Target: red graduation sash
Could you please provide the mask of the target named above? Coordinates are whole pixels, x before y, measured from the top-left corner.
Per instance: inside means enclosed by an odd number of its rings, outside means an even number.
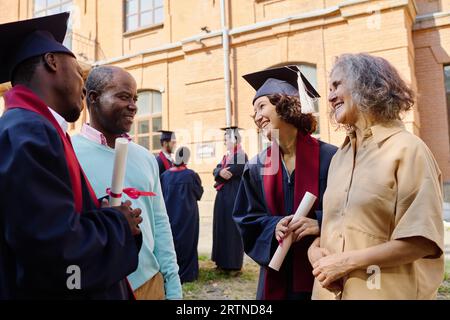
[[[17,85],[4,94],[6,110],[18,108],[28,110],[39,114],[48,120],[54,126],[58,133],[63,144],[64,151],[73,193],[75,205],[75,209],[78,214],[81,214],[83,201],[81,179],[81,175],[83,175],[92,200],[97,207],[100,207],[96,196],[77,159],[68,134],[64,133],[61,127],[51,113],[47,106],[36,94],[26,87],[22,85]]]
[[[291,278],[293,292],[311,292],[313,284],[312,268],[307,257],[307,251],[311,242],[303,239],[298,242],[293,244],[290,250],[293,255],[292,277],[290,277],[284,263],[278,272],[266,267],[264,292],[263,293],[263,299],[269,300],[278,299],[285,299],[288,288],[288,279]],[[308,134],[304,135],[299,131],[297,135],[295,172],[294,200],[293,213],[294,213],[306,191],[318,196],[319,194],[319,142]],[[267,174],[269,169],[269,163],[272,152],[272,147],[279,148],[272,142],[272,146],[267,149],[267,156],[265,160],[263,182],[266,203],[271,214],[281,216],[286,215],[284,204],[284,194],[282,176],[282,172],[281,151],[279,154],[278,171],[274,174]],[[308,215],[311,216],[317,206],[317,201]],[[271,159],[273,162],[277,159]]]
[[[162,151],[161,150],[159,154],[161,161],[162,159],[163,164],[165,168],[165,170],[167,170],[173,166],[174,165],[170,162],[168,160]]]

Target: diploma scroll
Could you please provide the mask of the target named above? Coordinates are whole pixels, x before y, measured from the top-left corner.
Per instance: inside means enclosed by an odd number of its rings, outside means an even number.
[[[114,164],[112,178],[110,193],[110,206],[120,206],[121,202],[124,179],[126,167],[126,163],[128,148],[128,139],[124,138],[117,138],[115,142],[115,151]]]
[[[279,272],[279,270],[284,260],[286,255],[289,250],[293,240],[292,237],[292,232],[286,237],[285,237],[278,247],[276,251],[269,264],[269,267]],[[310,193],[306,192],[293,217],[290,224],[296,221],[301,217],[306,217],[311,209],[317,198],[317,197]]]

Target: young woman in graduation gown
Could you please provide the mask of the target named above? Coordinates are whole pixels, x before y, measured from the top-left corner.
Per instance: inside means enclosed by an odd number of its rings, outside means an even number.
[[[243,262],[243,246],[241,236],[232,217],[232,213],[244,166],[248,159],[246,154],[241,147],[241,138],[237,127],[225,128],[225,143],[228,150],[228,154],[224,156],[222,160],[213,171],[215,182],[214,186],[217,191],[214,205],[213,228],[213,237],[212,254],[211,258],[216,264],[218,268],[225,270],[241,270]]]
[[[249,161],[245,167],[235,203],[233,215],[242,235],[245,252],[261,266],[256,299],[310,299],[313,285],[312,269],[307,256],[307,249],[319,233],[322,214],[322,197],[326,187],[328,168],[332,157],[336,151],[336,147],[313,138],[311,134],[316,129],[316,121],[312,113],[312,97],[320,96],[294,65],[280,68],[267,70],[243,76],[257,90],[253,103],[255,123],[271,142],[271,146]],[[268,265],[280,241],[289,233],[293,233],[294,241],[279,271],[271,270]],[[317,200],[307,217],[290,224],[292,217],[306,191],[310,192],[317,196]],[[299,93],[299,84],[303,90]]]

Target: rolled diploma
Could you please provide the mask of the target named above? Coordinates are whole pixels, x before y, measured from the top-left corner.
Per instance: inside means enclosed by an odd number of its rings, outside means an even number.
[[[127,153],[128,149],[128,140],[125,138],[117,138],[115,142],[115,152],[113,172],[112,177],[111,188],[111,192],[115,194],[121,194],[123,189],[123,185],[125,173]],[[110,196],[110,206],[119,206],[121,203],[121,197],[117,198]]]
[[[279,270],[292,243],[292,232],[286,237],[284,238],[282,242],[278,247],[269,264],[269,267],[279,272]],[[310,193],[306,192],[291,221],[290,224],[296,221],[301,217],[307,216],[317,198],[317,197]]]

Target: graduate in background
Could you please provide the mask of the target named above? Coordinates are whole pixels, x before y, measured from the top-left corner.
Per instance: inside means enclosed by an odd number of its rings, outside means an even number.
[[[232,213],[244,166],[248,159],[246,154],[241,147],[241,138],[238,128],[234,126],[221,129],[225,131],[225,144],[228,152],[214,170],[213,174],[216,182],[214,186],[217,191],[214,207],[213,226],[213,241],[211,258],[216,264],[218,268],[226,270],[241,270],[243,262],[243,246],[241,236],[232,217]]]
[[[310,299],[313,283],[312,269],[307,256],[307,249],[319,233],[322,214],[322,198],[326,185],[329,164],[337,148],[333,146],[315,139],[310,135],[316,129],[316,121],[312,113],[314,109],[312,98],[320,96],[295,66],[287,66],[244,75],[245,80],[257,91],[253,101],[255,123],[271,141],[272,145],[246,164],[235,203],[233,215],[242,235],[245,252],[261,266],[257,295],[257,299]],[[294,242],[285,259],[279,272],[269,269],[268,265],[280,241],[289,233],[293,233]],[[313,193],[318,199],[307,217],[301,218],[288,228],[289,223],[306,191]]]
[[[136,239],[140,232],[138,225],[142,220],[139,209],[131,209],[129,201],[119,207],[109,208],[107,202],[100,205],[75,156],[67,130],[68,122],[77,121],[83,107],[84,90],[82,72],[73,53],[62,45],[67,26],[68,12],[55,15],[0,25],[0,37],[2,41],[0,52],[0,84],[11,80],[13,88],[4,95],[6,110],[0,121],[0,299],[133,299],[133,294],[125,279],[137,266],[141,239]]]
[[[163,172],[174,166],[173,165],[173,160],[171,155],[174,151],[176,146],[176,139],[174,131],[160,130],[161,134],[160,141],[162,149],[156,159],[158,163],[159,169],[159,175],[161,176]]]
[[[158,167],[155,157],[142,146],[129,141],[124,184],[125,188],[133,188],[146,192],[154,192],[155,196],[144,196],[134,199],[123,192],[122,197],[131,201],[133,205],[142,209],[143,221],[140,226],[143,238],[143,243],[139,255],[139,261],[138,270],[127,276],[138,300],[182,299],[182,294],[171,230],[160,185]],[[128,134],[137,110],[136,102],[137,96],[137,89],[135,79],[126,71],[116,66],[101,66],[93,69],[86,80],[87,102],[90,118],[90,124],[84,124],[81,129],[81,133],[73,138],[74,148],[82,166],[90,180],[95,191],[100,196],[105,195],[107,188],[111,187],[112,174],[115,152],[115,139],[119,137],[129,138]]]
[[[197,248],[199,236],[199,211],[197,201],[199,201],[203,193],[203,189],[199,175],[192,170],[186,167],[190,156],[190,150],[184,146],[176,150],[175,156],[174,167],[164,172],[160,178],[166,206],[172,230],[179,268],[179,272],[181,283],[193,281],[197,279],[198,275],[198,253]]]

